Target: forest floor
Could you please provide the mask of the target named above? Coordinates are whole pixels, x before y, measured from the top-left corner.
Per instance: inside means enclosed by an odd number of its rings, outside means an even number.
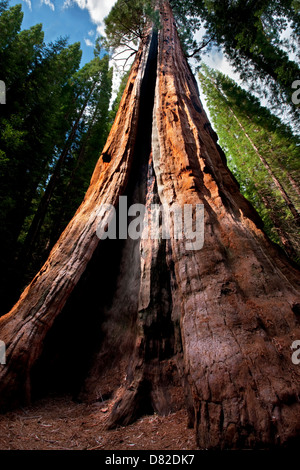
[[[197,450],[193,429],[188,429],[186,410],[181,410],[164,417],[155,414],[142,417],[132,424],[125,427],[119,427],[113,430],[106,430],[106,422],[113,404],[112,400],[90,404],[73,402],[70,396],[60,397],[55,396],[42,399],[31,406],[12,411],[0,416],[0,450]]]

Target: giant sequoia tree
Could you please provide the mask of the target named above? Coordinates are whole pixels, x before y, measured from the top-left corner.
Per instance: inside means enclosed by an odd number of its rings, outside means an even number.
[[[164,414],[181,405],[186,407],[201,448],[235,448],[291,444],[300,435],[299,392],[300,368],[291,361],[291,343],[300,338],[299,319],[299,272],[279,249],[265,236],[260,218],[240,192],[200,102],[196,83],[182,51],[168,1],[158,1],[160,29],[149,27],[142,40],[113,126],[82,204],[54,247],[48,259],[11,311],[0,319],[0,338],[7,344],[7,365],[1,365],[0,394],[1,407],[15,406],[38,395],[45,388],[67,389],[83,399],[95,399],[114,394],[115,403],[109,421],[110,426],[129,423],[144,413],[156,412]],[[150,207],[151,203],[161,203],[169,207],[175,204],[203,204],[205,216],[204,244],[202,250],[187,250],[185,240],[173,237],[172,224],[170,239],[134,239],[128,238],[99,240],[96,233],[99,222],[99,208],[106,202],[118,208],[120,195],[128,196],[128,204],[138,202]]]

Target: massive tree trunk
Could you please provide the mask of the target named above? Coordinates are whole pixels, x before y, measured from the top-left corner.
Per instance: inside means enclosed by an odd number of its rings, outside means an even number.
[[[265,235],[258,215],[240,193],[201,104],[196,83],[182,51],[169,5],[164,0],[160,5],[162,29],[150,31],[147,39],[141,44],[110,135],[97,165],[84,201],[53,249],[47,261],[9,313],[0,319],[0,339],[6,343],[7,360],[0,370],[0,407],[15,406],[47,390],[62,388],[85,400],[101,399],[113,394],[115,402],[109,421],[109,426],[129,423],[144,413],[156,412],[165,414],[181,406],[186,406],[200,448],[238,448],[290,444],[300,435],[299,381],[300,368],[291,361],[291,343],[300,338],[299,319],[299,272]],[[197,250],[188,250],[185,239],[176,239],[171,225],[171,239],[136,239],[126,238],[99,240],[96,234],[100,204],[109,203],[118,208],[120,195],[128,196],[128,204],[143,203],[150,212],[151,204],[177,205],[204,204],[204,246]]]

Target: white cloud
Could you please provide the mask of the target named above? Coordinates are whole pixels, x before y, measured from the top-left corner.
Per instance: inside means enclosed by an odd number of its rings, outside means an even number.
[[[87,9],[89,13],[92,22],[97,25],[97,31],[100,35],[104,33],[104,29],[103,20],[108,14],[112,7],[116,2],[116,0],[65,0],[63,8],[67,8],[73,5],[73,4],[77,4],[82,10]],[[51,1],[47,0],[45,1]]]
[[[213,50],[209,55],[203,58],[203,62],[204,62],[210,67],[219,71],[228,76],[238,83],[242,87],[243,83],[238,73],[234,71],[232,66],[222,52],[216,51]]]
[[[72,0],[65,0],[62,6],[62,9],[66,9],[72,6],[72,2],[73,4]]]
[[[88,33],[88,35],[91,36],[89,37],[94,36],[95,32],[94,30],[90,30]]]
[[[90,47],[93,47],[94,46],[93,42],[89,39],[84,38],[85,44]]]
[[[49,8],[53,11],[55,10],[55,6],[54,5],[51,1],[52,0],[41,0],[41,3],[46,5],[50,7]]]
[[[23,0],[31,11],[32,11],[32,7],[31,0]]]

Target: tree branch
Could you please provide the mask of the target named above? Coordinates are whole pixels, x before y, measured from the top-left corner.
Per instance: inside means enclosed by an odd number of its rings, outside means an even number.
[[[189,54],[187,54],[187,58],[191,58],[193,57],[203,49],[211,42],[213,38],[211,36],[207,41],[202,43],[198,48],[193,51],[193,53]]]

